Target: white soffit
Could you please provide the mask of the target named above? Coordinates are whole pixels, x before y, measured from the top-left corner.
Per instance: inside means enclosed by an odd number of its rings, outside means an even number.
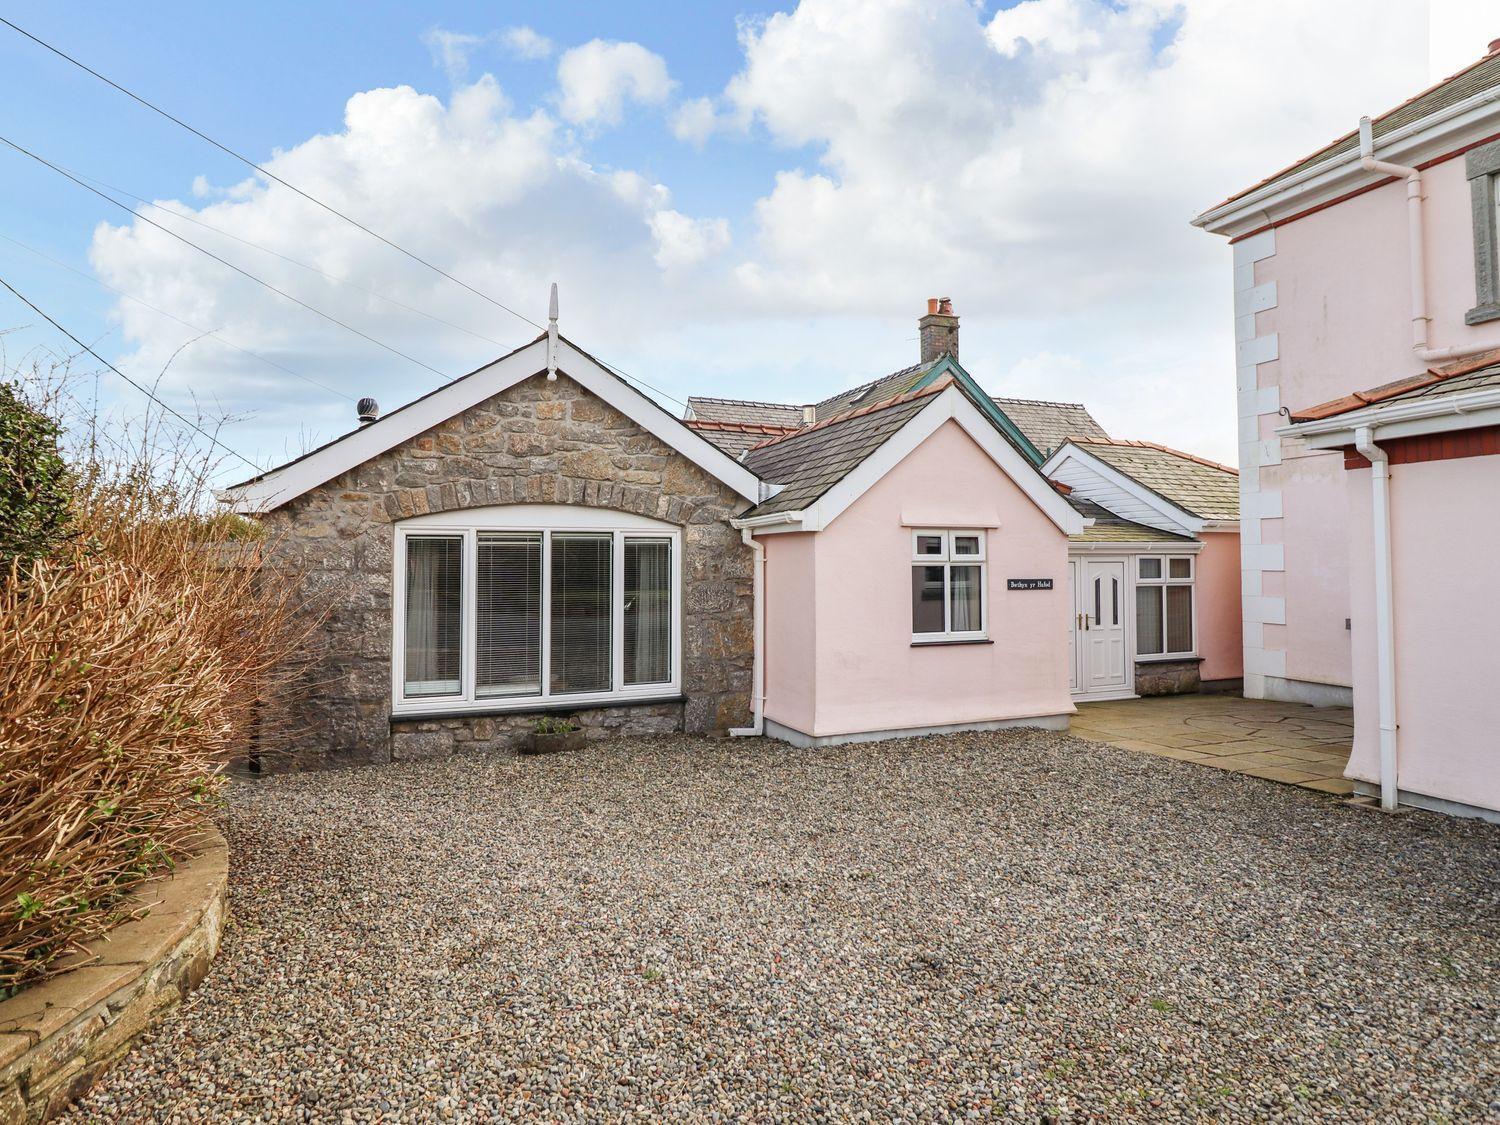
[[[1050,478],[1070,459],[1099,478],[1106,484],[1123,491],[1154,514],[1157,522],[1142,518],[1137,512],[1122,516],[1169,532],[1196,534],[1204,528],[1205,520],[1174,504],[1120,470],[1069,441],[1053,454],[1040,470]],[[1114,511],[1110,505],[1075,489],[1080,495]]]

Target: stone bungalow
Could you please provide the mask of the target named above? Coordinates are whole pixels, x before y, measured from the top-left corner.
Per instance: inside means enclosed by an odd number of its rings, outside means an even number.
[[[441,755],[465,745],[508,745],[547,712],[573,717],[591,735],[677,731],[770,734],[800,745],[1014,725],[1066,726],[1075,694],[1089,695],[1091,660],[1129,668],[1140,635],[1187,637],[1173,659],[1197,662],[1202,518],[1137,483],[1156,503],[1144,518],[1126,518],[1043,471],[1049,456],[1108,438],[1080,406],[989,398],[957,362],[958,317],[936,300],[921,323],[921,362],[817,404],[793,406],[693,399],[685,419],[671,414],[556,331],[381,417],[364,401],[359,429],[223,493],[222,500],[268,525],[278,564],[292,568],[328,617],[297,723],[302,765],[344,764]],[[1109,681],[1109,694],[1131,694],[1134,676]]]

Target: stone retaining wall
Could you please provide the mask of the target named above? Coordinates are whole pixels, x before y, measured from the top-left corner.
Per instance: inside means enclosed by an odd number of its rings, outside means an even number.
[[[1200,673],[1201,657],[1180,660],[1136,662],[1135,692],[1141,697],[1197,693],[1200,688]]]
[[[201,981],[218,949],[227,907],[227,844],[216,830],[207,831],[204,846],[169,878],[148,884],[136,897],[150,912],[89,944],[86,954],[74,955],[67,971],[28,988],[0,1005],[0,1123],[34,1125],[55,1115],[81,1094],[150,1027]]]

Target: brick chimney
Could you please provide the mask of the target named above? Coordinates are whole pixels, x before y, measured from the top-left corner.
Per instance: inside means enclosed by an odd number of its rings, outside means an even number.
[[[925,364],[936,360],[943,355],[951,355],[956,361],[959,353],[959,318],[953,311],[951,298],[929,298],[927,314],[919,320],[920,362]]]

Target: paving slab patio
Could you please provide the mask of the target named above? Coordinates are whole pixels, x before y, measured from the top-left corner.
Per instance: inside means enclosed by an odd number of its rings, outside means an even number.
[[[1350,708],[1315,708],[1307,705],[1223,695],[1185,695],[1081,704],[1069,730],[1076,736],[1130,750],[1295,785],[1334,795],[1352,795],[1353,783],[1343,775],[1352,743],[1353,719]]]

